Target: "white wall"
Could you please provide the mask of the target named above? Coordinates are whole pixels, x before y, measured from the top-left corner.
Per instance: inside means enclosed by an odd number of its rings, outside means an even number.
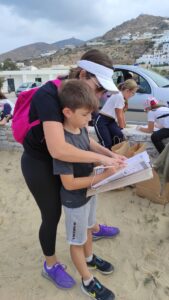
[[[37,77],[42,79],[42,82],[46,82],[46,81],[54,79],[58,76],[60,75],[64,75],[68,74],[70,67],[68,66],[64,66],[54,69],[47,69],[31,70],[11,71],[1,71],[0,74],[0,78],[4,78],[5,81],[3,87],[3,92],[8,92],[8,88],[7,79],[12,78],[14,79],[15,89],[16,90],[23,82],[27,82],[32,81],[34,82]]]

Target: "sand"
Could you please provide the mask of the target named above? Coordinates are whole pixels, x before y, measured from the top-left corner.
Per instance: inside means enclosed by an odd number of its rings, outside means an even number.
[[[104,193],[98,197],[97,220],[100,222],[113,225],[119,227],[121,231],[120,235],[113,239],[104,239],[94,242],[94,252],[112,262],[115,267],[115,272],[108,276],[104,276],[96,271],[92,271],[100,281],[115,292],[117,300],[169,300],[169,205],[163,206],[151,203],[147,200],[135,196],[134,189],[126,188],[124,190]],[[69,254],[69,248],[65,240],[64,217],[63,213],[58,229],[57,252],[61,261],[67,264],[69,271],[77,281],[77,285],[72,290],[64,291],[57,288],[52,284],[41,276],[41,270],[43,262],[43,257],[38,239],[38,232],[40,221],[39,211],[35,203],[24,182],[20,169],[20,152],[16,152],[0,151],[0,168],[1,172],[0,181],[0,270],[0,300],[7,300],[84,300],[89,298],[80,291],[80,278],[71,261]]]

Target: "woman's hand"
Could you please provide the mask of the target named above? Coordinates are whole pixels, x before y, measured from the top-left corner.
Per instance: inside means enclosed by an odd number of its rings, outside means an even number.
[[[0,125],[6,125],[7,121],[6,117],[5,117],[0,121]]]
[[[117,157],[112,157],[114,156],[110,157],[106,156],[102,156],[101,164],[105,166],[110,166],[118,168],[121,167],[125,167],[126,165],[125,160],[126,158],[120,155],[117,155]]]
[[[113,158],[119,161],[125,161],[127,158],[125,156],[112,152],[112,158]]]

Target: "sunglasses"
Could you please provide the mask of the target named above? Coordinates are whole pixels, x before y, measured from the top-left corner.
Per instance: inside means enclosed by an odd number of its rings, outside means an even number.
[[[94,77],[91,77],[91,79],[95,84],[97,88],[96,87],[97,92],[103,92],[104,93],[108,91],[101,85],[100,85]]]

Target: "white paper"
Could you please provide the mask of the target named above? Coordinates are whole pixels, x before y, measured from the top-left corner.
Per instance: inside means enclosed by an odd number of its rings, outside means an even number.
[[[145,169],[136,173],[126,176],[128,177],[123,177],[119,179],[112,181],[106,184],[100,186],[96,189],[88,189],[87,194],[87,196],[90,196],[94,195],[108,191],[113,190],[130,185],[132,185],[139,182],[153,178],[152,168],[148,168],[146,169]]]
[[[120,178],[125,177],[131,174],[136,173],[143,170],[151,167],[150,165],[150,161],[148,153],[145,151],[144,151],[126,160],[127,166],[122,169],[114,174],[101,181],[93,186],[92,188],[96,188],[100,186],[104,185],[112,181],[116,180]]]

